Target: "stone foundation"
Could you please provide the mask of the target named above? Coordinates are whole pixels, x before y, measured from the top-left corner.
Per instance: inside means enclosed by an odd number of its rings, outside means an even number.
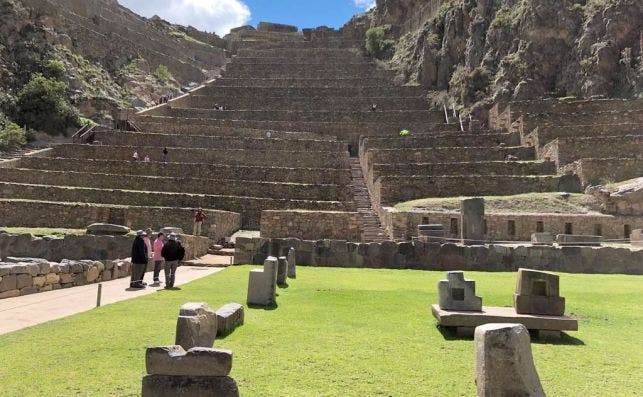
[[[68,288],[128,277],[131,273],[131,263],[123,261],[103,261],[105,262],[87,260],[79,261],[64,260],[60,263],[50,262],[44,259],[22,258],[7,258],[5,262],[0,262],[0,299],[8,298],[61,289]]]
[[[355,243],[338,240],[324,240],[312,241],[288,239],[237,238],[234,259],[234,264],[262,264],[271,251],[282,252],[290,247],[294,247],[296,251],[296,260],[298,265],[333,267],[376,268],[428,270],[498,271],[511,272],[527,267],[532,269],[574,273],[624,274],[643,275],[643,250],[634,250],[622,248],[527,246],[488,245],[467,247],[462,245],[427,243],[416,241],[409,242]]]

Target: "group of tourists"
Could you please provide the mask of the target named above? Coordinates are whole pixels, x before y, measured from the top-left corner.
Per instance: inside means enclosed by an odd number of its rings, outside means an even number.
[[[149,264],[153,263],[154,268],[153,273],[153,279],[154,285],[160,285],[160,273],[163,268],[165,277],[165,289],[170,289],[174,287],[176,271],[185,256],[185,250],[181,243],[177,234],[172,233],[167,236],[161,232],[156,234],[156,238],[153,244],[151,239],[154,233],[151,229],[138,231],[132,246],[131,260],[133,265],[130,287],[136,289],[146,289],[147,283],[143,280]]]
[[[162,152],[162,160],[163,164],[167,164],[168,162],[168,158],[169,152],[167,148],[168,147],[165,147]],[[132,155],[132,159],[135,163],[136,162],[140,161],[140,156],[138,152],[139,151],[134,151]],[[147,163],[151,161],[149,156],[145,154],[143,161]]]

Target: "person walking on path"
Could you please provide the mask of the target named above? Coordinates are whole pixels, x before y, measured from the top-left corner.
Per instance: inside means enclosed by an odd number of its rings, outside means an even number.
[[[167,148],[166,146],[163,150],[162,155],[163,153],[162,160],[163,164],[167,164],[168,162],[168,155],[169,153]]]
[[[203,223],[207,218],[202,208],[200,208],[195,211],[194,220],[194,226],[193,235],[198,236],[200,236],[202,232],[202,227]]]
[[[160,272],[163,267],[164,263],[164,259],[162,255],[162,249],[165,243],[165,236],[163,233],[159,233],[154,243],[153,248],[153,254],[154,266],[153,279],[154,283],[158,285],[160,284]]]
[[[147,286],[143,281],[143,277],[145,273],[148,261],[148,253],[146,244],[144,238],[146,235],[145,231],[139,230],[137,234],[132,246],[131,258],[132,264],[132,272],[130,284],[130,288],[141,289],[145,288]]]
[[[165,289],[170,289],[174,287],[176,272],[179,265],[179,262],[183,260],[185,256],[185,250],[178,240],[178,236],[174,233],[171,233],[168,240],[163,247],[161,252],[162,256],[165,260],[165,266],[164,270],[165,274]]]

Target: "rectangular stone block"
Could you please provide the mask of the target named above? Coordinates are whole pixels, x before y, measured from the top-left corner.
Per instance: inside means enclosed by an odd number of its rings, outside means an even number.
[[[463,272],[456,271],[447,273],[447,279],[443,280],[438,283],[439,299],[439,305],[441,309],[446,310],[469,311],[480,311],[482,307],[482,298],[475,296],[475,281],[465,279]]]
[[[461,201],[461,236],[463,244],[468,245],[477,245],[484,244],[484,240],[485,236],[484,229],[485,202],[483,198],[473,198],[471,199],[466,199]]]
[[[531,243],[534,245],[553,245],[554,241],[554,236],[550,233],[546,232],[544,233],[533,233],[531,236]]]
[[[288,278],[295,279],[296,279],[296,253],[295,248],[290,248],[288,251],[287,257],[288,265]]]
[[[249,306],[259,306],[268,307],[276,305],[276,287],[278,264],[278,259],[274,257],[269,257],[264,263],[264,270],[254,269],[250,271],[249,276],[247,302]]]
[[[205,377],[183,376],[148,375],[143,378],[142,385],[142,397],[175,397],[179,396],[184,397],[239,397],[239,390],[235,380],[229,377]]]
[[[559,234],[557,236],[556,241],[559,246],[601,246],[602,242],[602,236],[579,235],[575,235]]]
[[[182,346],[185,350],[197,347],[202,347],[209,348],[213,346],[217,332],[217,317],[215,312],[205,303],[187,303],[181,306],[177,323],[175,344]]]
[[[235,303],[231,303],[223,306],[216,311],[217,319],[217,336],[225,336],[230,334],[236,328],[244,324],[244,308],[241,304]]]
[[[285,286],[287,283],[287,278],[288,268],[289,264],[286,257],[279,257],[278,260],[277,281],[277,285],[281,286]]]
[[[20,296],[20,290],[14,289],[13,290],[3,291],[5,292],[0,292],[0,299],[12,298],[15,297]]]
[[[146,349],[146,363],[147,373],[151,375],[194,376],[218,377],[226,376],[230,373],[232,366],[232,361],[233,355],[231,351],[219,349],[197,347],[191,349],[186,352],[181,346],[158,347],[154,347]]]
[[[17,279],[17,289],[22,289],[27,287],[31,287],[33,284],[33,277],[29,274],[17,274],[16,281]]]
[[[514,294],[514,306],[517,313],[523,314],[547,315],[552,316],[563,316],[565,309],[565,298],[554,296],[534,296],[520,295]]]
[[[636,229],[631,232],[630,239],[632,245],[634,246],[643,247],[643,229]]]

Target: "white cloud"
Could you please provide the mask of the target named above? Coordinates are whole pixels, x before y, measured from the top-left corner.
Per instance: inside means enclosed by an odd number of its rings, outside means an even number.
[[[120,3],[135,12],[144,16],[149,17],[156,15],[171,22],[186,25],[190,25],[199,29],[223,35],[229,33],[230,29],[247,24],[251,17],[251,12],[248,6],[241,0],[156,0],[152,1],[146,0],[119,0]]]
[[[366,10],[370,10],[376,6],[376,0],[353,0],[354,4],[358,7],[362,8]]]

